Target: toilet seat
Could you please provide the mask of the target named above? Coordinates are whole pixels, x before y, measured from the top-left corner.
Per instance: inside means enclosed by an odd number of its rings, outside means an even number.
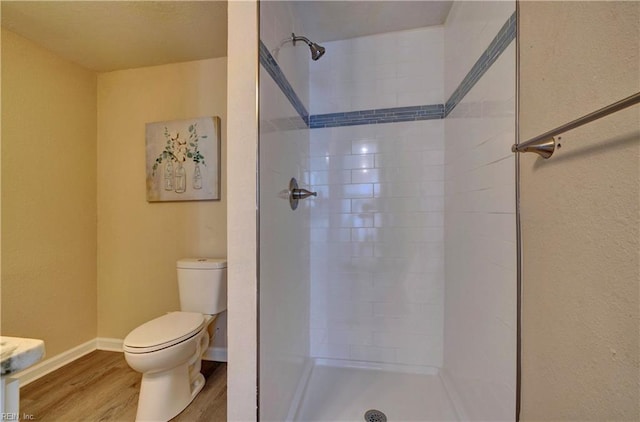
[[[202,313],[188,312],[172,312],[147,322],[130,332],[124,340],[123,348],[125,352],[137,354],[154,352],[174,345],[189,339],[200,332],[206,323],[205,317]]]

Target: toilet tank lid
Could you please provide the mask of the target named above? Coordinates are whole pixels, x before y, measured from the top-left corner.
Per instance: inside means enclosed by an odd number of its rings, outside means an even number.
[[[227,260],[224,258],[187,258],[178,260],[177,264],[177,268],[182,269],[219,269],[227,267]]]

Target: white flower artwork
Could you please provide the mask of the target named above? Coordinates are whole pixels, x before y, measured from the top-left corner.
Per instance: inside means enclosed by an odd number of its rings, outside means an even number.
[[[220,199],[220,117],[201,117],[191,119],[149,123],[146,124],[146,182],[148,202],[179,201],[212,200]]]

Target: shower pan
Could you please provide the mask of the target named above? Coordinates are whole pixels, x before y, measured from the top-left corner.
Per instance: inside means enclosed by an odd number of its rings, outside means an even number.
[[[277,2],[260,4],[259,147],[259,355],[258,415],[260,420],[315,421],[452,420],[516,420],[516,286],[515,159],[510,149],[515,140],[515,2]],[[441,13],[441,20],[425,27],[417,17]],[[309,47],[311,54],[297,45],[301,40]]]

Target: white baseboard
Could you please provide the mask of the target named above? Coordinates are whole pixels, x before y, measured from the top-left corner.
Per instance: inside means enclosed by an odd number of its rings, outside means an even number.
[[[123,339],[109,338],[97,338],[97,349],[100,350],[118,352],[123,352]],[[209,347],[203,355],[202,359],[208,361],[227,362],[227,349],[220,347]]]
[[[470,420],[463,404],[462,400],[453,380],[450,375],[445,369],[441,369],[439,373],[441,379],[443,383],[445,391],[449,398],[452,404],[457,417],[457,421],[465,421]]]
[[[35,365],[13,375],[13,378],[19,379],[21,387],[25,386],[39,378],[52,372],[97,349],[97,343],[96,338],[87,342],[68,350],[53,357],[42,361]]]
[[[97,349],[104,351],[123,352],[123,339],[109,338],[102,338],[98,337],[96,340],[97,344]]]
[[[115,352],[123,352],[123,339],[109,338],[103,338],[99,337],[61,353],[49,359],[46,359],[33,366],[11,376],[18,379],[21,387],[25,386],[34,381],[70,363],[83,356],[96,350],[110,351]],[[204,360],[223,362],[227,362],[227,349],[219,347],[209,347],[203,356]]]

